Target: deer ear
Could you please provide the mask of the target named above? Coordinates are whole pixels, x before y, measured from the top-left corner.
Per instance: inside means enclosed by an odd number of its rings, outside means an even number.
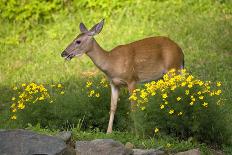
[[[88,32],[88,29],[86,27],[83,23],[80,23],[79,27],[81,32],[84,33]]]
[[[100,33],[103,27],[104,23],[104,18],[102,21],[95,25],[89,30],[88,35],[93,36]]]

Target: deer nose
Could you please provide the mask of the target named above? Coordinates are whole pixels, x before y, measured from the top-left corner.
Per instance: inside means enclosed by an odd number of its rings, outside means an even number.
[[[61,57],[67,56],[66,55],[66,51],[64,51],[61,53]]]

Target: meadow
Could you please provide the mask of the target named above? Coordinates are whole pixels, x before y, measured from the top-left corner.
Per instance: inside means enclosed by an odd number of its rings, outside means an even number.
[[[51,134],[61,130],[72,130],[76,139],[88,139],[112,137],[125,143],[130,141],[139,147],[149,148],[163,146],[165,150],[172,152],[198,147],[206,154],[210,154],[210,148],[223,150],[227,154],[232,153],[232,107],[231,103],[232,97],[232,71],[232,6],[230,0],[187,0],[145,0],[127,1],[117,0],[110,1],[104,0],[78,0],[35,1],[0,1],[0,37],[0,128],[25,128]],[[185,69],[200,80],[215,82],[221,81],[221,99],[224,105],[219,112],[214,113],[210,111],[208,117],[204,116],[202,123],[208,125],[206,133],[197,131],[205,126],[198,125],[192,134],[182,137],[177,134],[160,129],[159,134],[153,131],[156,127],[151,123],[143,124],[144,120],[150,123],[155,115],[150,117],[143,117],[140,112],[136,116],[130,115],[129,102],[129,95],[126,89],[122,89],[114,124],[115,133],[108,135],[104,135],[108,123],[110,100],[110,90],[107,85],[107,81],[101,82],[104,76],[85,55],[80,58],[76,58],[69,62],[64,60],[60,55],[65,48],[79,33],[79,23],[83,22],[89,28],[104,18],[106,22],[101,33],[95,37],[98,42],[104,49],[109,50],[120,44],[124,44],[151,36],[167,36],[179,44],[185,55]],[[53,97],[52,102],[44,99],[36,104],[27,106],[18,111],[17,119],[11,119],[12,115],[11,106],[14,101],[13,97],[17,97],[18,93],[22,93],[22,89],[32,83],[44,86]],[[141,119],[136,126],[132,123],[134,118]],[[93,89],[99,96],[89,96]],[[151,134],[146,134],[149,129],[153,127]],[[88,82],[92,82],[91,88],[86,86]],[[151,110],[144,114],[151,114],[155,112]],[[154,105],[154,101],[150,101],[148,105]],[[144,129],[135,129],[140,125]],[[135,130],[141,131],[138,135]],[[200,139],[201,135],[207,135]]]

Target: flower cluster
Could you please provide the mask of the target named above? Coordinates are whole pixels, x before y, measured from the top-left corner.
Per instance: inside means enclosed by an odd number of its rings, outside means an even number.
[[[136,89],[129,99],[136,102],[137,106],[142,110],[145,110],[147,104],[151,97],[158,98],[159,104],[159,110],[165,110],[168,115],[173,115],[180,116],[184,115],[185,111],[184,106],[185,108],[187,104],[190,107],[199,106],[199,108],[206,109],[209,105],[208,98],[215,96],[220,96],[222,92],[220,88],[222,82],[218,82],[215,84],[210,81],[203,81],[196,78],[188,73],[187,73],[185,69],[177,71],[173,69],[163,76],[163,78],[157,81],[153,81],[145,84],[145,88],[141,89]],[[220,98],[216,103],[221,106]]]
[[[12,114],[11,119],[13,120],[17,119],[16,113],[24,109],[31,104],[34,104],[45,101],[47,103],[53,103],[53,98],[52,100],[51,94],[45,86],[46,85],[41,84],[37,84],[33,82],[29,84],[24,83],[19,86],[14,86],[13,89],[15,92],[15,94],[11,99],[12,102],[10,107]],[[53,85],[54,84],[50,85],[50,88],[57,88],[59,93],[62,95],[64,94],[63,87],[61,84]]]
[[[99,98],[100,96],[100,90],[104,88],[107,88],[108,86],[108,85],[107,81],[105,77],[102,77],[99,83],[97,81],[95,84],[95,81],[90,79],[86,82],[86,86],[84,87],[86,87],[88,91],[87,92],[88,97],[94,97]]]

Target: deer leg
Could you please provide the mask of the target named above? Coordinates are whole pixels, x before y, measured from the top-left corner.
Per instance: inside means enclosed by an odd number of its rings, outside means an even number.
[[[113,125],[114,117],[117,107],[117,103],[119,94],[119,88],[112,83],[110,83],[111,89],[111,104],[110,113],[110,117],[108,126],[107,133],[112,133],[112,129]]]

